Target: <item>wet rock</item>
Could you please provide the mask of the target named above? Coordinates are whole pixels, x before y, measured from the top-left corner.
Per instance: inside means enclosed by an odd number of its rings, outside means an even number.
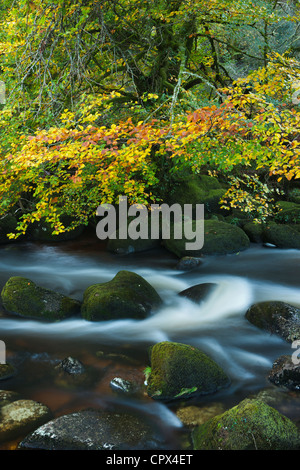
[[[296,424],[273,408],[259,400],[244,399],[241,403],[220,415],[216,416],[203,424],[195,428],[192,433],[193,446],[194,450],[300,450],[300,436]]]
[[[154,345],[150,348],[151,364],[150,373],[147,378],[147,392],[149,396],[155,399],[166,400],[174,400],[180,398],[185,398],[197,395],[205,395],[214,393],[220,389],[229,386],[230,380],[220,366],[203,352],[189,345],[165,341]]]
[[[123,394],[133,394],[138,390],[138,386],[131,381],[124,379],[120,377],[114,377],[110,382],[110,386],[114,391],[119,392]]]
[[[300,364],[296,364],[292,361],[292,357],[288,355],[283,355],[278,358],[273,364],[272,370],[270,372],[268,378],[271,382],[277,386],[286,388],[290,390],[300,391]]]
[[[217,284],[211,283],[203,283],[191,287],[186,289],[182,291],[177,295],[184,297],[185,297],[197,303],[198,303],[205,300],[205,298],[211,294],[215,288],[216,288]]]
[[[294,249],[300,249],[300,233],[293,227],[288,225],[271,223],[273,224],[269,224],[263,229],[262,236],[264,243],[272,244],[279,248]]]
[[[90,385],[96,380],[96,375],[99,379],[99,374],[90,367],[85,367],[82,362],[75,358],[71,357],[68,357],[55,366],[55,383],[59,386],[65,388],[78,388]]]
[[[0,407],[1,407],[8,404],[20,399],[20,395],[16,392],[14,391],[0,390]]]
[[[263,224],[256,223],[252,222],[248,222],[242,226],[243,229],[249,238],[251,242],[256,243],[262,243],[263,241]]]
[[[200,406],[185,406],[180,408],[176,411],[176,415],[185,426],[190,427],[194,427],[202,424],[207,421],[213,417],[222,413],[225,411],[223,404],[219,403],[213,403],[206,406],[198,407]]]
[[[19,445],[20,449],[66,450],[124,450],[157,449],[163,448],[164,444],[162,437],[157,435],[146,421],[138,416],[129,413],[92,410],[85,410],[62,416],[46,423],[25,438]]]
[[[0,364],[0,380],[4,380],[8,379],[12,377],[16,374],[16,370],[14,366],[8,363],[4,364]]]
[[[196,236],[192,239],[187,239],[184,235],[184,230],[182,229],[183,236],[180,238],[174,238],[174,223],[171,227],[170,234],[171,234],[170,239],[163,240],[162,244],[170,251],[180,258],[187,256],[200,257],[203,255],[222,255],[235,253],[247,249],[250,245],[250,241],[247,235],[241,228],[222,221],[210,220],[204,220],[204,243],[202,247],[203,248],[187,249],[186,244],[196,242]],[[191,230],[193,233],[197,233],[196,221],[194,220],[189,222],[191,224]],[[188,222],[186,221],[183,223],[187,224]],[[200,236],[198,236],[198,240],[200,240]]]
[[[267,301],[254,304],[248,309],[245,315],[248,321],[257,327],[278,335],[288,342],[292,342],[296,340],[300,339],[300,309],[281,301]]]
[[[187,271],[192,270],[200,266],[203,262],[204,261],[200,258],[198,258],[190,256],[186,256],[182,258],[181,258],[177,264],[176,267],[177,270]]]
[[[128,271],[121,271],[110,281],[105,283],[97,284],[91,286],[85,290],[81,312],[83,318],[90,321],[100,321],[123,318],[131,318],[142,319],[147,317],[151,311],[161,305],[162,301],[155,289],[144,279],[136,273]]]
[[[4,308],[7,312],[30,318],[34,318],[42,320],[53,321],[61,320],[77,314],[80,310],[80,302],[64,295],[36,285],[32,280],[22,277],[16,276],[9,279],[6,283],[1,293],[1,297]]]
[[[50,410],[47,406],[32,400],[18,400],[1,407],[0,414],[0,442],[2,442],[14,439],[19,436],[23,435],[32,431],[51,419],[52,415]]]

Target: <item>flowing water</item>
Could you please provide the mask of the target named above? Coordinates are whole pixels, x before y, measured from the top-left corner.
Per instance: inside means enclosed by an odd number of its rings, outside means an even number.
[[[140,274],[157,290],[164,302],[160,310],[146,319],[140,321],[128,319],[102,322],[89,322],[79,318],[75,318],[52,324],[3,314],[0,320],[0,339],[5,342],[7,349],[7,361],[14,360],[19,371],[15,378],[1,382],[1,389],[18,391],[23,397],[43,401],[58,415],[90,406],[112,407],[121,405],[128,409],[135,409],[159,422],[171,440],[181,425],[175,414],[175,405],[159,403],[147,397],[122,398],[111,389],[108,382],[116,375],[127,378],[141,377],[143,369],[149,364],[148,347],[157,342],[166,340],[186,343],[200,348],[222,366],[231,379],[231,386],[215,395],[192,401],[196,405],[211,401],[220,401],[228,406],[237,404],[240,400],[271,385],[267,377],[274,361],[282,354],[293,354],[291,346],[278,337],[257,329],[245,319],[245,312],[252,303],[265,300],[281,300],[300,307],[300,250],[280,250],[252,245],[250,249],[233,255],[203,258],[203,264],[193,271],[185,272],[176,270],[177,258],[163,249],[123,256],[108,253],[102,243],[88,237],[80,240],[58,244],[45,244],[29,243],[1,246],[0,281],[1,289],[9,277],[17,275],[27,277],[42,286],[81,300],[85,288],[92,284],[111,280],[119,270],[126,269]],[[99,369],[99,382],[97,386],[82,390],[66,390],[56,385],[45,372],[45,362],[48,368],[70,354]],[[217,283],[217,287],[205,302],[197,304],[178,296],[179,292],[191,286],[205,282]],[[300,419],[300,408],[296,405],[285,410],[287,415],[296,419]],[[117,360],[125,355],[132,359],[132,363]],[[96,355],[97,351],[105,351],[103,356]]]

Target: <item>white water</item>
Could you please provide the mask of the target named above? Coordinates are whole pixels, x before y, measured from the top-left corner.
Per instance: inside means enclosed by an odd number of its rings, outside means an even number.
[[[197,270],[188,273],[175,270],[176,260],[164,252],[152,252],[124,257],[119,257],[95,250],[90,252],[74,249],[70,251],[62,246],[40,246],[27,244],[1,248],[0,269],[0,279],[2,286],[10,276],[17,275],[26,276],[41,285],[81,299],[85,288],[94,283],[109,281],[121,269],[131,270],[143,276],[158,291],[164,302],[162,308],[144,320],[138,321],[129,319],[95,323],[78,318],[52,324],[12,317],[0,319],[0,340],[25,338],[30,341],[43,341],[47,352],[47,345],[64,343],[93,344],[117,346],[126,344],[146,349],[155,342],[169,340],[193,344],[207,353],[223,366],[233,381],[232,389],[258,387],[265,382],[265,377],[275,359],[283,353],[292,353],[291,347],[278,337],[259,330],[251,325],[245,318],[245,312],[252,303],[265,300],[281,300],[300,307],[299,271],[300,263],[300,252],[295,250],[273,250],[254,247],[239,255],[207,258]],[[188,287],[203,282],[214,282],[218,286],[204,303],[196,304],[176,294]]]

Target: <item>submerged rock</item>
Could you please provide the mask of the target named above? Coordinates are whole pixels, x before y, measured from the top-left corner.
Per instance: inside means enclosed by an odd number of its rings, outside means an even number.
[[[278,335],[288,342],[292,342],[299,339],[300,341],[300,309],[281,301],[264,301],[252,305],[247,311],[245,315],[248,321],[257,327]]]
[[[3,305],[6,311],[10,313],[19,315],[30,318],[36,318],[41,320],[56,321],[78,314],[80,310],[80,302],[64,295],[36,285],[32,280],[22,277],[16,276],[9,279],[6,283],[1,293],[1,297]]]
[[[287,355],[283,355],[278,358],[273,364],[272,370],[270,372],[268,378],[271,382],[277,386],[286,388],[290,390],[300,390],[300,364],[295,364],[292,360],[291,356]]]
[[[202,424],[207,421],[213,417],[222,413],[225,411],[224,405],[220,403],[210,403],[212,404],[201,406],[203,407],[197,406],[185,406],[180,408],[176,411],[176,415],[184,425],[191,428]]]
[[[181,258],[178,263],[177,262],[176,269],[179,270],[188,271],[196,268],[200,266],[203,262],[204,261],[200,258],[198,258],[190,256],[186,256],[182,258]]]
[[[4,364],[0,364],[0,380],[5,380],[12,377],[16,374],[16,370],[14,366],[8,363]]]
[[[89,287],[85,290],[81,312],[83,318],[90,321],[100,321],[123,318],[129,318],[142,319],[147,317],[152,310],[160,306],[162,301],[155,289],[144,279],[136,273],[128,271],[120,271],[112,280],[105,283],[96,284]]]
[[[77,412],[59,417],[45,424],[26,437],[19,445],[19,449],[56,450],[128,450],[151,449],[159,449],[163,448],[164,444],[162,436],[157,436],[151,427],[145,420],[133,414],[120,412],[113,412],[89,409]]]
[[[154,345],[150,348],[151,360],[151,369],[147,379],[147,392],[149,396],[155,399],[166,400],[173,400],[179,398],[184,398],[196,395],[204,395],[214,393],[220,389],[229,386],[230,380],[220,366],[203,352],[189,345],[165,341]]]
[[[211,283],[203,283],[188,288],[180,292],[178,295],[184,297],[188,298],[188,299],[198,303],[199,302],[203,301],[206,297],[210,295],[215,288],[216,288],[217,284]]]
[[[52,418],[52,414],[50,410],[47,406],[32,400],[20,399],[1,407],[0,414],[0,442],[8,441],[32,431]]]
[[[64,388],[78,388],[91,385],[96,379],[96,372],[89,367],[85,367],[82,362],[75,358],[71,357],[67,357],[55,366],[55,378],[54,380],[57,385]]]
[[[280,413],[276,410],[260,400],[255,400],[245,399],[241,403],[220,415],[216,416],[203,424],[195,428],[192,433],[193,446],[194,450],[300,450],[300,436],[296,424]]]
[[[178,239],[174,238],[174,225],[171,225],[171,234],[170,239],[163,240],[163,244],[167,249],[175,254],[180,258],[187,256],[200,257],[203,255],[222,255],[235,253],[247,249],[250,245],[250,241],[247,235],[241,228],[222,221],[210,220],[204,220],[204,243],[202,248],[193,249],[191,250],[186,248],[186,244],[196,241],[196,237],[193,239],[187,239],[184,235]],[[196,233],[196,221],[190,221],[192,233]],[[189,223],[186,220],[185,223]],[[184,230],[181,232],[184,234]]]

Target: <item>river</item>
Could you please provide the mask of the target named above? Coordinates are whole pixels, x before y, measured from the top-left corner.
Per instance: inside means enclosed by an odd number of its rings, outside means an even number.
[[[1,383],[1,389],[18,391],[22,396],[44,402],[58,415],[90,406],[123,406],[129,409],[136,409],[158,421],[171,440],[181,425],[175,413],[174,404],[162,404],[148,398],[122,398],[109,387],[109,379],[116,375],[140,373],[149,364],[148,349],[151,344],[165,340],[181,342],[199,347],[222,366],[231,379],[231,386],[215,395],[191,401],[195,404],[218,401],[230,406],[236,404],[242,399],[271,385],[267,377],[274,361],[282,354],[292,354],[291,346],[278,337],[257,329],[245,319],[245,312],[252,303],[265,300],[281,300],[300,307],[300,251],[269,248],[253,245],[246,251],[231,255],[204,258],[202,263],[197,269],[187,272],[176,270],[177,258],[163,249],[121,256],[106,252],[104,243],[87,236],[73,241],[56,244],[22,243],[2,246],[0,261],[0,283],[2,288],[9,277],[17,275],[27,277],[42,286],[81,300],[85,288],[92,284],[111,280],[118,271],[124,269],[133,271],[141,275],[157,290],[164,302],[160,310],[145,320],[119,320],[96,323],[77,318],[55,323],[46,323],[3,314],[0,319],[0,339],[5,342],[7,350],[7,361],[14,360],[19,370],[17,376]],[[99,368],[99,385],[86,390],[65,390],[54,384],[42,372],[44,363],[51,364],[70,355]],[[217,287],[204,303],[197,304],[176,294],[189,287],[204,282],[216,283]],[[94,357],[97,351],[116,354],[116,358],[124,354],[136,361],[134,366],[109,359],[107,355]],[[285,408],[285,414],[296,419],[300,419],[300,408],[296,401],[294,406]]]

